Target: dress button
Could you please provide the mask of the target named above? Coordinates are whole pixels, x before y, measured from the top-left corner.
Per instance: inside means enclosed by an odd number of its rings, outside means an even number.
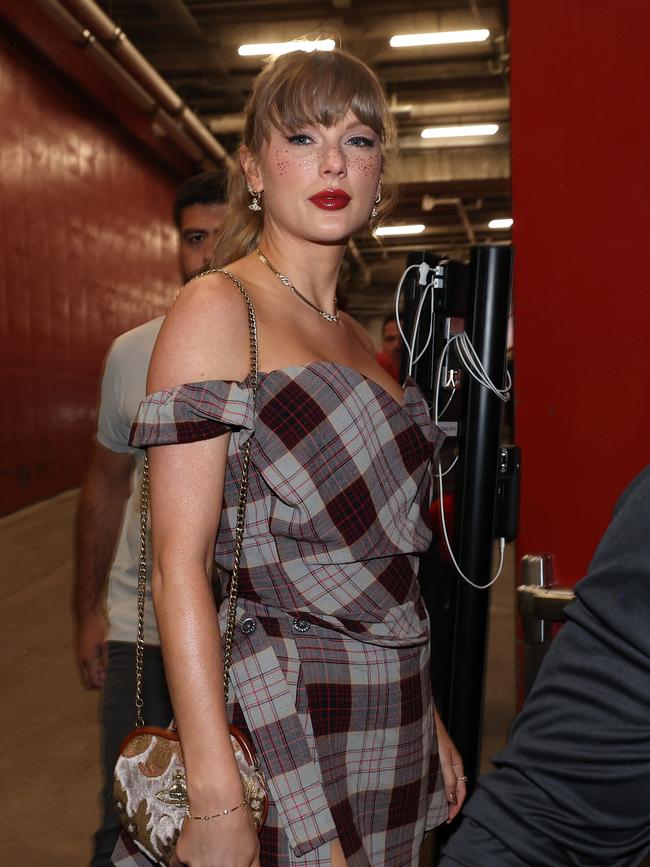
[[[247,635],[253,633],[256,629],[257,626],[255,618],[249,616],[242,619],[239,625],[242,632]]]
[[[309,621],[295,617],[293,620],[292,627],[294,631],[301,633],[305,633],[310,630],[311,624]]]

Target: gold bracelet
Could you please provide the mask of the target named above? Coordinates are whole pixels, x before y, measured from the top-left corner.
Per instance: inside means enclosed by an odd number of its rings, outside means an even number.
[[[223,810],[222,812],[204,816],[198,815],[193,815],[190,813],[189,804],[186,808],[186,817],[190,819],[199,820],[209,820],[228,815],[243,807],[244,808],[248,808],[248,803],[244,800],[239,804],[232,808]]]

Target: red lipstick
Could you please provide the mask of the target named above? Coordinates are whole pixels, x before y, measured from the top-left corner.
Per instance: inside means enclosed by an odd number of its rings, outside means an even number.
[[[351,197],[344,191],[340,189],[324,189],[312,196],[309,200],[318,207],[325,210],[339,210],[344,208],[349,204]]]

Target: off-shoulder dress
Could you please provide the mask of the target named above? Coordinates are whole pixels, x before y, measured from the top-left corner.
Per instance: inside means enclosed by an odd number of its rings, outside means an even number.
[[[256,393],[251,382],[205,381],[182,385],[147,396],[132,430],[132,444],[152,448],[231,434],[222,511],[215,549],[215,563],[225,596],[233,558],[242,443],[251,438],[251,458],[231,681],[230,719],[250,733],[267,774],[272,809],[260,839],[262,867],[323,867],[330,864],[330,840],[339,837],[349,867],[416,867],[423,834],[446,819],[447,806],[439,768],[429,675],[429,624],[417,581],[418,555],[427,550],[430,538],[426,515],[430,500],[430,461],[444,437],[431,421],[427,404],[417,385],[409,379],[399,403],[383,387],[353,369],[335,363],[319,362],[260,373]],[[116,862],[123,866],[140,863],[135,855]],[[225,629],[225,601],[219,614]]]

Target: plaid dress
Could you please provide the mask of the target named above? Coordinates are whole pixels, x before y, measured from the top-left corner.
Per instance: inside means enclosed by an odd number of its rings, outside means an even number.
[[[447,805],[439,768],[429,677],[429,624],[417,583],[417,555],[427,549],[431,534],[424,519],[430,499],[430,460],[444,437],[431,421],[425,399],[413,381],[407,381],[402,403],[357,371],[328,361],[260,373],[256,397],[249,378],[241,382],[209,381],[182,385],[151,395],[143,402],[132,432],[132,444],[143,447],[196,441],[231,432],[222,514],[215,550],[216,569],[225,594],[233,558],[242,443],[252,436],[249,487],[239,585],[238,621],[231,671],[231,720],[251,734],[267,776],[272,809],[260,839],[262,867],[323,867],[330,864],[330,840],[339,838],[349,867],[416,867],[423,834],[446,819]],[[125,846],[122,859],[113,856],[121,867],[147,863]],[[220,614],[224,629],[226,601]]]

